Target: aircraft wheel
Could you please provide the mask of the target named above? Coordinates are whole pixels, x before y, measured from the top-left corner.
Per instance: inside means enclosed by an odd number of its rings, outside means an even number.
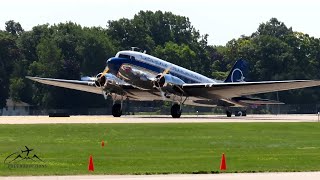
[[[231,111],[226,111],[226,113],[227,117],[231,117],[232,113]]]
[[[242,111],[242,116],[246,116],[246,114],[247,116],[246,111]]]
[[[114,104],[112,107],[112,115],[115,117],[120,117],[122,114],[122,109],[121,104]]]
[[[235,116],[242,116],[242,111],[236,111],[235,114]]]
[[[173,118],[180,118],[181,114],[182,113],[181,108],[179,104],[174,104],[171,108],[171,114]]]

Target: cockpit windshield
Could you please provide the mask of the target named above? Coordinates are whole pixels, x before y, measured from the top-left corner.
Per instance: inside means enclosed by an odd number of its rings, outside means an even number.
[[[119,54],[118,58],[119,57],[120,58],[124,58],[128,59],[135,60],[135,57],[133,56],[123,54]]]
[[[130,56],[128,55],[123,54],[119,54],[119,56],[117,57],[121,58],[125,58],[130,59]]]

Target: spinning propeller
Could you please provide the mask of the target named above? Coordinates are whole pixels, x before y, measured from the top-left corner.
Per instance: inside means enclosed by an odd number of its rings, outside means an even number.
[[[161,96],[163,100],[166,100],[165,91],[164,93],[161,87],[164,85],[165,81],[164,76],[169,73],[169,72],[171,68],[171,66],[170,66],[164,70],[163,73],[159,74],[155,77],[154,84],[154,86],[158,88],[160,92]]]

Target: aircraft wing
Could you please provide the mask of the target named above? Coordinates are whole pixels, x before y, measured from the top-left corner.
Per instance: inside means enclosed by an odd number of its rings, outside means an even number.
[[[96,87],[93,81],[87,81],[69,80],[62,79],[46,78],[34,77],[26,76],[26,78],[44,84],[60,87],[77,90],[93,93],[98,94],[102,94],[102,90],[101,89]]]
[[[218,104],[223,105],[230,106],[234,105],[238,106],[242,106],[242,103],[251,104],[283,104],[280,102],[262,99],[243,97],[249,95],[263,93],[286,90],[303,88],[307,87],[320,86],[320,81],[316,80],[293,80],[291,81],[273,81],[251,82],[216,83],[183,84],[178,86],[185,92],[185,94],[189,97],[185,104],[200,106],[206,106],[210,107]],[[70,80],[49,78],[31,77],[27,76],[28,79],[44,84],[65,88],[83,91],[98,94],[103,94],[103,89],[96,87],[93,81],[88,81]],[[114,90],[117,94],[124,93],[132,100],[144,101],[161,100],[169,100],[161,95],[160,91],[155,89],[149,90],[143,90],[133,87],[132,85],[119,83],[116,89],[112,88],[113,85],[107,86],[105,90]]]
[[[51,78],[46,78],[34,77],[26,76],[26,78],[30,79],[30,80],[44,84],[49,85],[65,88],[82,91],[97,94],[102,94],[104,93],[102,88],[96,87],[94,82],[89,80],[84,81],[74,80],[57,79]],[[141,90],[137,88],[135,88],[129,84],[126,84],[119,82],[118,83],[119,86],[116,87],[111,84],[112,85],[107,85],[107,90],[110,90],[117,93],[117,94],[121,94],[125,92],[127,96],[131,98],[132,100],[145,101],[160,100],[162,99],[161,95],[158,90],[148,91]]]
[[[272,81],[250,82],[244,82],[222,83],[208,83],[190,84],[186,84],[182,85],[182,89],[190,96],[202,97],[210,99],[213,98],[228,98],[239,97],[248,95],[264,93],[280,91],[296,89],[304,88],[309,87],[320,86],[320,80],[292,80],[288,81]]]

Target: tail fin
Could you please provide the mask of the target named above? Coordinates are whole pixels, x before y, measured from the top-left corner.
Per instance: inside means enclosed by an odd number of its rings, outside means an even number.
[[[224,82],[245,82],[247,73],[248,66],[247,68],[247,62],[244,60],[240,59],[236,61],[233,67],[228,76]]]

